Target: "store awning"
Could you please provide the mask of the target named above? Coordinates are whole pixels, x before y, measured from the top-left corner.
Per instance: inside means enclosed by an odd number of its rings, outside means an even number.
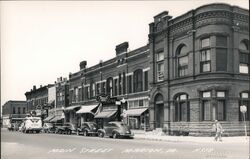
[[[49,116],[43,120],[45,121],[43,122],[50,122],[50,120],[51,120],[56,116],[51,116],[53,115]]]
[[[51,122],[56,122],[63,119],[61,116],[56,116],[51,120],[49,121]]]
[[[130,109],[125,112],[126,115],[129,116],[139,116],[147,110],[149,108],[142,108],[138,109]]]
[[[93,114],[92,110],[96,108],[98,105],[96,104],[94,105],[89,105],[81,106],[81,109],[76,112],[77,114],[84,113],[89,113]]]
[[[105,111],[100,112],[93,118],[109,118],[114,115],[117,111],[118,110],[108,110],[110,111],[107,110]]]
[[[77,105],[73,106],[67,107],[63,110],[67,111],[72,110],[76,108],[81,107],[81,105]]]

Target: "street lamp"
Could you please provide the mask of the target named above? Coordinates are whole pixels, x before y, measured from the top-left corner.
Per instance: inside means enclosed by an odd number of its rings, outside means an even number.
[[[240,106],[240,110],[243,115],[243,119],[245,128],[245,136],[247,137],[246,123],[245,118],[245,114],[247,111],[247,107],[245,105],[241,105],[243,106]]]

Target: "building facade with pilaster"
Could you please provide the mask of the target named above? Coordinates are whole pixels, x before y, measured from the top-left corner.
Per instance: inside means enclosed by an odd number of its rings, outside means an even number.
[[[173,18],[165,11],[154,17],[154,22],[150,24],[149,42],[150,58],[150,68],[149,75],[150,85],[152,89],[150,92],[150,126],[152,129],[159,128],[164,128],[167,133],[173,134],[185,132],[189,132],[189,134],[198,135],[204,134],[211,135],[211,126],[214,120],[219,120],[222,124],[227,132],[231,134],[244,132],[243,117],[239,106],[246,105],[248,109],[245,118],[249,121],[250,112],[249,91],[249,10],[225,4],[209,4],[190,11],[180,16]]]

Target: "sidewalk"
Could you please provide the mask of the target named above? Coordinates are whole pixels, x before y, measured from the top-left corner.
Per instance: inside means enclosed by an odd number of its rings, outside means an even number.
[[[214,137],[204,137],[186,136],[170,136],[158,134],[152,134],[152,132],[146,132],[139,130],[132,130],[132,131],[134,134],[134,138],[137,139],[152,140],[159,141],[176,142],[184,142],[201,143],[236,143],[249,144],[250,139],[248,135],[247,139],[245,136],[225,137],[222,137],[222,142],[217,141],[214,141]]]

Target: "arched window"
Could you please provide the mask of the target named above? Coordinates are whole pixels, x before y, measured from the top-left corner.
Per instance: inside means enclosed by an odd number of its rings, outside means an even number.
[[[107,80],[107,84],[106,82],[107,86],[106,85],[107,88],[107,95],[113,96],[113,78],[111,77],[110,76]]]
[[[250,64],[249,59],[249,41],[247,40],[242,40],[239,45],[239,55],[240,53],[239,58],[239,72],[244,74],[248,74],[249,72],[249,62]]]
[[[183,44],[182,44],[177,48],[177,52],[178,66],[178,76],[181,77],[186,76],[188,73],[188,59],[187,50],[187,46]]]
[[[175,116],[174,120],[177,121],[190,121],[190,109],[188,95],[186,94],[180,94],[176,96],[174,100],[175,108]]]
[[[250,93],[246,91],[245,92],[241,92],[240,94],[239,107],[239,121],[243,121],[244,119],[243,113],[240,111],[240,106],[245,105],[247,108],[247,112],[245,114],[245,120],[250,120]]]
[[[134,92],[141,92],[143,89],[143,84],[142,80],[143,78],[142,77],[143,73],[142,69],[137,69],[139,70],[134,71]]]

